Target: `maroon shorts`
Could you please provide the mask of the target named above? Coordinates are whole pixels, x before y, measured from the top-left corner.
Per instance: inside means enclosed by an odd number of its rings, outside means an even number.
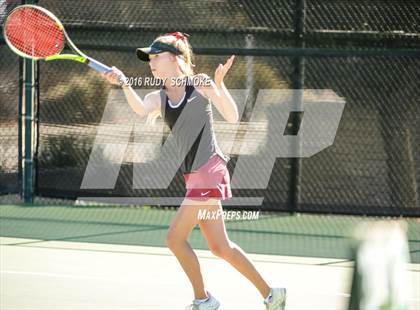
[[[220,156],[216,154],[209,159],[206,163],[196,170],[186,174],[184,176],[187,191],[185,197],[194,200],[207,200],[210,198],[221,200],[227,199],[232,197],[230,185],[230,176],[225,161]]]

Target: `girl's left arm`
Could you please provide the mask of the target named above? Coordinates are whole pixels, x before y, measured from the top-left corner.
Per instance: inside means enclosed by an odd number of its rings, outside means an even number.
[[[226,74],[230,68],[234,60],[234,56],[231,56],[224,65],[220,64],[219,65],[215,72],[215,76],[214,81],[204,74],[199,74],[203,79],[204,84],[197,87],[199,91],[203,93],[207,98],[209,98],[216,107],[226,121],[230,123],[237,123],[239,119],[238,109],[236,104],[229,91],[226,87],[223,81]]]

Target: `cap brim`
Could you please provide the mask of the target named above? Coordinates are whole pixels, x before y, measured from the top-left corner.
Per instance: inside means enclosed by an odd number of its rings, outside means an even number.
[[[153,42],[151,46],[142,48],[138,48],[136,49],[136,53],[139,59],[143,61],[150,61],[149,55],[152,54],[159,54],[165,52],[169,52],[178,55],[182,54],[180,50],[173,46],[165,43],[159,42]]]
[[[140,60],[148,62],[149,60],[150,62],[149,55],[151,52],[151,47],[146,47],[144,48],[137,48],[136,51],[137,56]]]

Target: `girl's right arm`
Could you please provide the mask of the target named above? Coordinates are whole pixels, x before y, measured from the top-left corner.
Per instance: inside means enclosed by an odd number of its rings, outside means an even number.
[[[122,71],[113,66],[111,71],[102,75],[112,84],[121,86],[123,90],[129,104],[133,111],[142,116],[146,116],[150,113],[156,111],[158,108],[160,111],[160,96],[158,91],[149,93],[145,97],[143,101],[130,85],[126,83],[126,78]]]

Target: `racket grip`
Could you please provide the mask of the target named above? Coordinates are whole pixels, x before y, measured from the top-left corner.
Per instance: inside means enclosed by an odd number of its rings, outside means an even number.
[[[100,62],[93,59],[94,58],[87,57],[87,62],[88,66],[97,71],[101,73],[105,73],[113,70],[108,66]]]

